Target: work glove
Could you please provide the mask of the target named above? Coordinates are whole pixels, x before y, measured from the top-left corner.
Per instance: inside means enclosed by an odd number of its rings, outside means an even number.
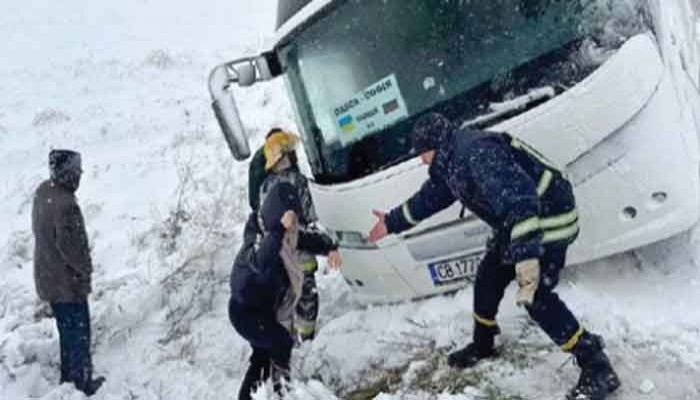
[[[519,262],[515,265],[516,277],[519,287],[516,297],[516,304],[519,306],[530,306],[533,304],[536,291],[538,287],[540,275],[540,267],[538,259],[530,259]]]

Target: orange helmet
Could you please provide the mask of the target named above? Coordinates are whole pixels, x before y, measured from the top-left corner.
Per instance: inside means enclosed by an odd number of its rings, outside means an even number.
[[[291,133],[281,130],[272,134],[266,139],[263,150],[266,162],[265,167],[266,171],[272,168],[288,153],[294,152],[299,141],[299,137]]]

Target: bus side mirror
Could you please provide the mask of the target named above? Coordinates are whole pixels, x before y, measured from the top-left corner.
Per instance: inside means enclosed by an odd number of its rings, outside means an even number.
[[[253,85],[256,81],[256,70],[255,66],[251,63],[245,63],[235,67],[238,77],[237,83],[241,87],[248,87]]]
[[[214,69],[210,74],[209,79],[209,89],[212,100],[212,107],[215,115],[225,139],[234,158],[239,161],[245,160],[251,153],[250,148],[233,95],[229,91],[230,84],[238,81],[238,75],[235,68],[228,64],[222,64]]]
[[[241,161],[249,157],[251,153],[247,137],[241,121],[235,100],[230,90],[233,83],[241,87],[249,87],[259,81],[269,80],[281,74],[281,68],[273,52],[267,52],[258,56],[245,58],[225,63],[218,66],[209,74],[209,89],[212,100],[212,107],[223,134],[231,152],[236,160]]]

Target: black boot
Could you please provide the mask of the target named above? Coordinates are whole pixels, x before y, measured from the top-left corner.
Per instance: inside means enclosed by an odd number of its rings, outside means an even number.
[[[93,378],[93,370],[91,358],[88,354],[88,357],[83,360],[83,366],[77,371],[79,371],[75,376],[73,382],[77,389],[89,397],[95,394],[107,379],[99,375],[97,378]]]
[[[603,349],[604,345],[600,336],[584,332],[579,341],[572,351],[581,370],[580,377],[577,384],[567,395],[567,400],[603,400],[620,387],[620,381]]]
[[[469,344],[465,347],[449,354],[447,362],[450,367],[463,369],[473,367],[476,363],[482,359],[492,357],[496,355],[494,348],[494,339],[497,334],[500,333],[498,327],[487,327],[479,323],[475,323],[473,338],[473,342]]]
[[[59,382],[59,384],[62,384],[67,382],[71,382],[69,378],[69,374],[66,372],[65,372],[63,367],[62,366]]]
[[[241,400],[249,400],[253,397],[251,395],[270,375],[270,360],[266,353],[255,349],[250,359],[250,363],[240,387],[238,399]]]
[[[91,396],[95,394],[100,388],[106,380],[107,379],[101,376],[94,379],[90,379],[84,386],[81,390],[88,396]]]
[[[283,362],[279,363],[275,361],[272,361],[271,366],[271,375],[274,392],[281,398],[284,398],[284,394],[288,391],[288,385],[290,377],[289,362]]]

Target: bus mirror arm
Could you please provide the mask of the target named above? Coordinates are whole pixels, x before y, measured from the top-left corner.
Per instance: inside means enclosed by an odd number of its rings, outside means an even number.
[[[234,158],[239,161],[245,160],[250,154],[250,147],[240,117],[234,97],[229,91],[231,84],[235,82],[240,84],[238,71],[228,63],[216,67],[210,74],[209,79],[209,89],[212,100],[212,107],[217,120],[231,152]]]
[[[282,74],[282,68],[275,52],[271,51],[269,52],[265,52],[258,56],[253,59],[253,61],[257,69],[258,73],[258,81],[265,81],[270,80]]]
[[[260,81],[267,81],[281,74],[281,68],[273,52],[266,52],[258,56],[239,59],[222,64],[213,69],[209,77],[209,89],[212,100],[212,107],[218,122],[232,154],[236,160],[241,161],[249,157],[251,153],[248,141],[234,97],[230,90],[233,83],[237,83],[239,87],[248,87]]]

